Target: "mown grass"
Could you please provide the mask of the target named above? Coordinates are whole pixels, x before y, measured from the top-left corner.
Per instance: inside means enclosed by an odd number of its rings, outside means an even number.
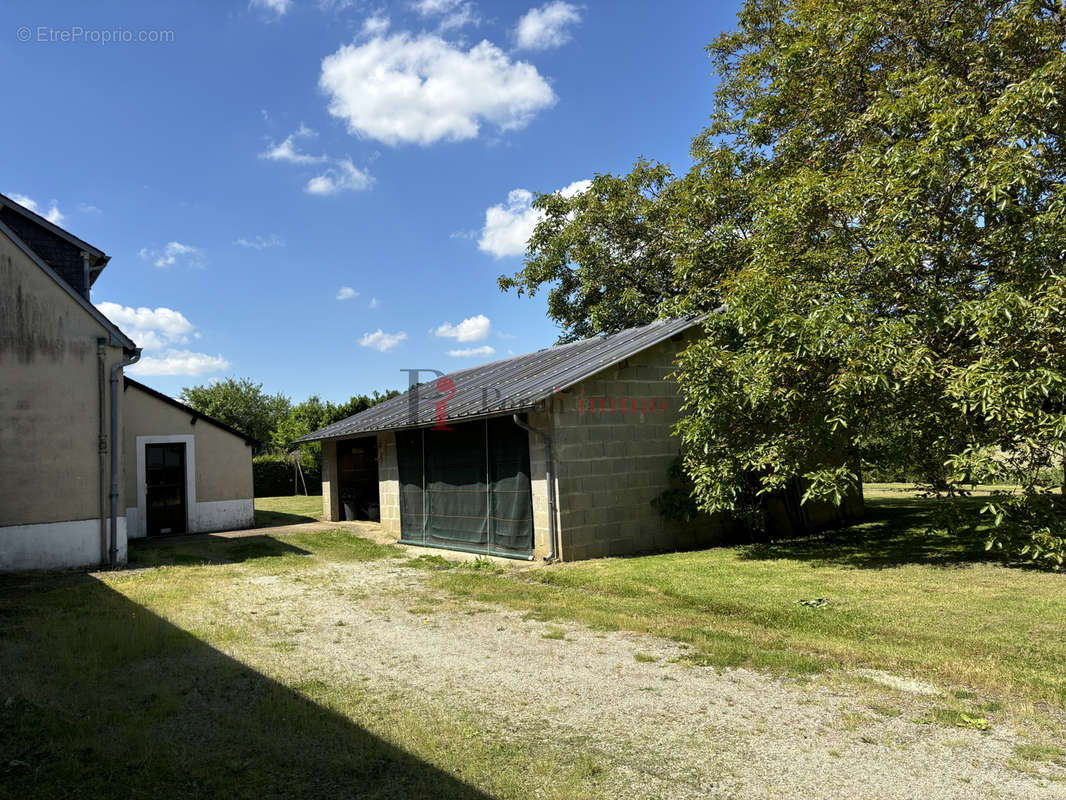
[[[303,496],[266,497],[257,497],[254,501],[256,528],[269,527],[320,521],[322,518],[322,495]]]
[[[466,570],[433,571],[430,583],[461,597],[523,610],[542,620],[572,620],[600,629],[623,629],[668,637],[690,645],[687,660],[696,665],[743,666],[802,674],[838,667],[876,668],[952,687],[969,687],[985,695],[1066,707],[1066,636],[1062,636],[1062,620],[1066,618],[1066,575],[1008,567],[989,559],[980,537],[951,537],[929,531],[931,503],[890,487],[870,487],[867,520],[853,527],[802,540],[631,558],[605,559],[502,574],[481,574]]]
[[[432,797],[486,800],[490,797],[598,798],[604,795],[589,767],[591,755],[494,731],[491,709],[474,717],[456,710],[442,699],[368,690],[362,681],[324,680],[300,655],[298,638],[308,622],[268,603],[249,614],[234,614],[231,603],[251,581],[264,579],[321,592],[346,591],[332,576],[343,563],[401,556],[400,548],[373,543],[341,529],[283,536],[200,536],[130,543],[136,570],[99,576],[72,573],[0,576],[0,797],[25,798],[230,798],[255,800],[336,797],[394,799]]]

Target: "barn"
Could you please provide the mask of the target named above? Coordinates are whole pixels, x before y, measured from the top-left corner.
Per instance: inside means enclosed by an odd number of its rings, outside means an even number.
[[[670,377],[676,356],[693,335],[698,319],[674,319],[545,349],[445,375],[433,374],[406,393],[306,436],[305,440],[323,442],[323,503],[326,519],[379,519],[384,529],[403,543],[521,559],[575,560],[601,556],[695,547],[713,540],[718,531],[712,525],[682,525],[664,520],[650,501],[670,486],[669,470],[679,451],[671,430],[681,411],[677,387]]]

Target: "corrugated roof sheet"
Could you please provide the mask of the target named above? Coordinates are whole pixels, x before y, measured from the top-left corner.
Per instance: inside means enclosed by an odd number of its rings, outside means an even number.
[[[387,430],[427,426],[437,423],[435,403],[447,397],[451,389],[444,379],[451,379],[455,390],[445,404],[447,422],[458,422],[516,412],[532,408],[557,390],[565,390],[607,368],[667,340],[697,324],[701,317],[663,320],[602,337],[596,337],[481,365],[429,380],[401,395],[303,437],[299,441],[313,441],[374,433]]]

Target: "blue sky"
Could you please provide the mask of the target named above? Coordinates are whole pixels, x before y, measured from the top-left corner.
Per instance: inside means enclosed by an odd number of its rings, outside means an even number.
[[[576,191],[595,173],[626,172],[638,156],[662,159],[681,171],[689,164],[689,140],[705,125],[715,81],[703,47],[721,30],[733,27],[736,5],[684,0],[585,2],[258,0],[168,2],[6,2],[0,13],[0,57],[11,124],[0,126],[4,162],[0,192],[22,198],[113,257],[91,298],[145,348],[145,366],[132,374],[166,393],[224,376],[250,377],[299,400],[313,394],[337,401],[372,389],[403,388],[409,366],[450,370],[551,345],[559,331],[545,315],[545,300],[500,293],[495,278],[521,267],[521,241],[534,220],[526,205],[531,192]]]

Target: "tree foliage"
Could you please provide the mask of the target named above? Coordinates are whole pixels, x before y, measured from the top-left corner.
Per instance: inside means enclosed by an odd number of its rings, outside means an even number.
[[[705,510],[743,510],[753,476],[761,493],[805,477],[810,498],[837,500],[858,481],[861,461],[906,465],[933,491],[951,498],[978,472],[1022,484],[1021,496],[989,502],[990,545],[1061,564],[1066,528],[1061,510],[1035,477],[1066,458],[1066,311],[1066,210],[1063,88],[1066,84],[1066,6],[1052,1],[930,0],[810,3],[799,0],[747,0],[734,30],[721,35],[708,48],[720,78],[711,123],[693,142],[694,166],[683,178],[662,169],[646,204],[606,205],[594,199],[616,183],[644,192],[644,162],[627,178],[597,177],[591,198],[539,198],[547,217],[536,230],[523,271],[501,283],[531,291],[554,281],[549,310],[570,336],[612,330],[656,316],[711,311],[700,339],[683,354],[678,374],[688,413],[678,428],[697,500]],[[622,275],[635,269],[647,291],[626,295]],[[574,243],[586,230],[604,232],[591,250]],[[611,302],[622,299],[618,315],[601,312],[595,301]]]
[[[272,434],[278,423],[288,415],[291,409],[291,400],[281,393],[271,395],[264,392],[261,384],[248,379],[227,378],[213,383],[183,388],[179,398],[193,408],[239,430],[256,439],[260,443],[259,452],[269,446],[272,440]]]
[[[296,440],[314,431],[360,412],[372,406],[398,395],[398,391],[374,392],[370,395],[355,395],[342,404],[323,401],[316,394],[295,406],[290,398],[280,393],[271,395],[263,391],[262,384],[248,379],[229,378],[212,384],[184,388],[179,396],[183,402],[198,410],[246,433],[260,442],[259,453],[270,452],[286,457],[298,448],[305,467],[310,467],[320,459],[321,447],[319,443],[296,444]]]
[[[323,402],[316,394],[292,407],[288,414],[278,422],[272,434],[272,442],[276,451],[287,454],[297,449],[301,450],[305,466],[318,462],[321,456],[321,446],[319,442],[302,443],[298,444],[296,440],[312,432],[344,419],[398,395],[398,391],[390,390],[384,393],[374,392],[370,395],[355,395],[343,404],[335,404],[329,401]]]

